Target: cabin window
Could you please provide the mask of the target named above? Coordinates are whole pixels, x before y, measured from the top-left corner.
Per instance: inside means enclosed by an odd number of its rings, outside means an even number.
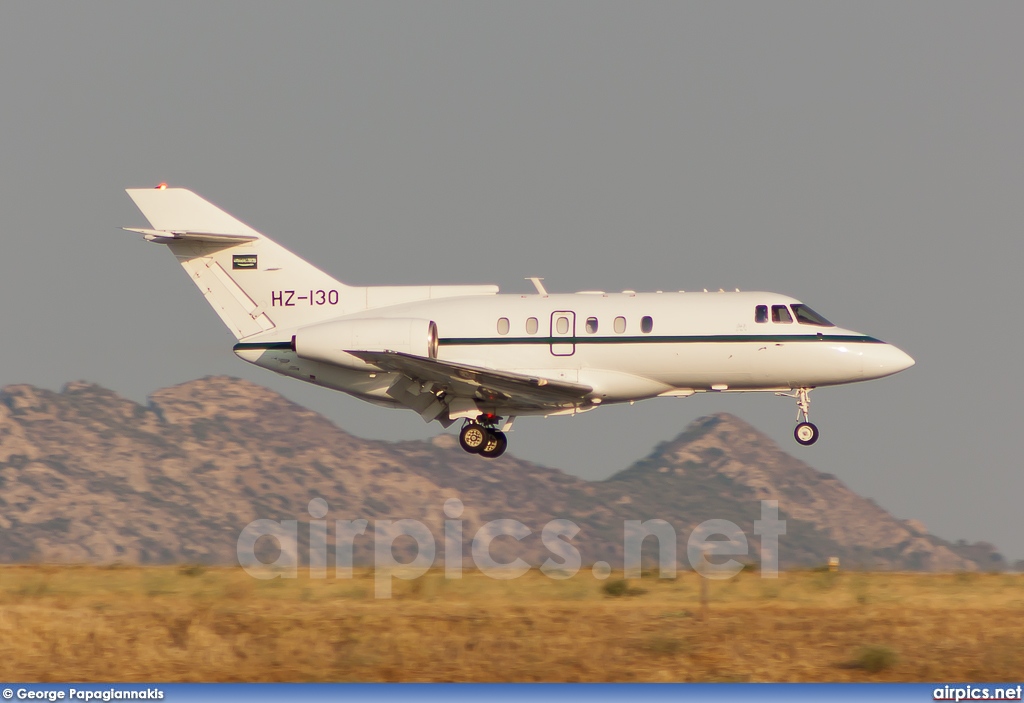
[[[592,334],[597,333],[598,329],[598,319],[595,317],[590,317],[586,319],[586,324],[585,328],[587,333]]]
[[[826,327],[834,327],[835,325],[813,310],[809,306],[802,304],[793,304],[791,307],[799,323],[804,324]]]
[[[755,323],[768,323],[768,309],[767,305],[759,305],[755,307]]]
[[[772,305],[772,321],[776,323],[792,323],[793,320],[788,308],[784,305]]]
[[[503,317],[498,319],[497,324],[497,330],[499,334],[504,335],[508,334],[510,328],[510,324],[508,318]]]
[[[653,321],[652,317],[648,316],[644,316],[641,320],[641,331],[646,334],[651,332],[653,329]]]
[[[526,332],[532,335],[537,333],[538,329],[538,321],[536,317],[531,317],[526,320]]]
[[[615,333],[620,334],[624,333],[626,330],[626,318],[619,316],[614,319],[613,326]]]
[[[569,321],[567,317],[563,316],[559,316],[556,320],[556,329],[558,334],[566,335],[569,331]]]

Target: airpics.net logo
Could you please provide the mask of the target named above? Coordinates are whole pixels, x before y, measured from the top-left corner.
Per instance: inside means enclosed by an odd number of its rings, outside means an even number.
[[[414,580],[436,566],[438,541],[426,524],[416,519],[373,520],[371,536],[366,533],[372,522],[365,519],[325,520],[330,508],[323,498],[313,498],[308,505],[308,569],[310,578],[328,579],[328,543],[332,529],[334,541],[334,578],[352,579],[356,538],[371,539],[376,598],[391,598],[393,579]],[[492,554],[492,543],[505,536],[518,543],[535,534],[531,528],[515,519],[497,519],[482,524],[471,537],[465,531],[462,500],[451,498],[444,502],[443,553],[444,577],[451,579],[462,578],[466,541],[474,568],[489,577],[504,580],[522,577],[533,567],[520,556],[500,563]],[[298,578],[299,569],[300,520],[258,519],[248,524],[239,535],[236,547],[238,562],[249,575],[257,579]],[[685,554],[691,568],[706,579],[728,579],[742,571],[745,565],[734,557],[749,557],[750,549],[746,533],[732,521],[712,518],[701,523],[686,537]],[[664,519],[623,520],[622,540],[624,578],[640,578],[643,543],[651,536],[657,543],[659,577],[675,578],[679,562],[677,529]],[[583,566],[581,553],[572,541],[582,529],[570,519],[553,519],[540,528],[540,541],[549,555],[540,565],[539,572],[552,579],[567,579],[577,575]],[[779,519],[778,500],[761,500],[760,519],[753,522],[753,533],[759,537],[759,558],[761,578],[777,578],[779,569],[779,536],[786,534],[786,522]],[[270,562],[257,557],[257,543],[269,539],[277,544],[277,557]],[[415,557],[410,561],[399,561],[395,555],[396,541],[415,544]],[[607,561],[592,563],[591,574],[599,580],[608,578],[613,570]]]

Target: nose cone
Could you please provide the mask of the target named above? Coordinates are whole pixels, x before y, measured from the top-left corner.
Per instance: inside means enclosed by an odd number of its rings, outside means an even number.
[[[913,358],[895,346],[888,344],[873,345],[865,356],[863,362],[864,377],[868,379],[879,378],[895,374],[912,366],[916,363]]]

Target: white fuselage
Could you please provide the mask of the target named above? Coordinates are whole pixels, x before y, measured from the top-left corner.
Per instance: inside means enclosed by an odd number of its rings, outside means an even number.
[[[594,388],[587,406],[570,410],[575,413],[602,404],[713,391],[780,391],[850,383],[887,376],[909,367],[914,361],[898,348],[857,332],[803,322],[757,321],[756,308],[799,304],[793,298],[766,292],[592,293],[542,295],[489,294],[418,301],[374,308],[349,315],[344,318],[421,318],[435,321],[439,335],[438,360],[582,384]],[[245,360],[277,372],[383,404],[395,405],[386,393],[394,375],[374,369],[352,370],[300,358],[286,344],[294,330],[274,330],[236,345],[235,352]],[[497,405],[486,409],[498,415],[532,414],[528,411]]]
[[[835,327],[798,301],[773,293],[616,293],[590,292],[550,295],[535,278],[536,295],[499,294],[495,285],[358,287],[346,285],[193,192],[163,185],[126,190],[151,226],[126,228],[168,248],[237,341],[233,351],[246,361],[290,377],[344,392],[376,404],[413,410],[426,421],[437,421],[446,427],[462,419],[459,439],[463,449],[490,459],[500,457],[507,447],[506,433],[515,416],[575,414],[606,404],[708,392],[774,391],[795,397],[800,415],[793,435],[801,445],[814,444],[819,432],[809,420],[809,393],[813,388],[879,378],[901,371],[915,363],[906,353],[873,337]]]

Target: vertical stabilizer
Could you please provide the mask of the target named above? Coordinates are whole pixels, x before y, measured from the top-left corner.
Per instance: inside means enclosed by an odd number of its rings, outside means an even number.
[[[189,190],[162,186],[157,188],[128,189],[127,193],[149,221],[152,229],[130,229],[144,235],[148,241],[166,244],[225,324],[239,340],[276,329],[280,332],[365,309],[365,289],[348,287],[278,244]]]

